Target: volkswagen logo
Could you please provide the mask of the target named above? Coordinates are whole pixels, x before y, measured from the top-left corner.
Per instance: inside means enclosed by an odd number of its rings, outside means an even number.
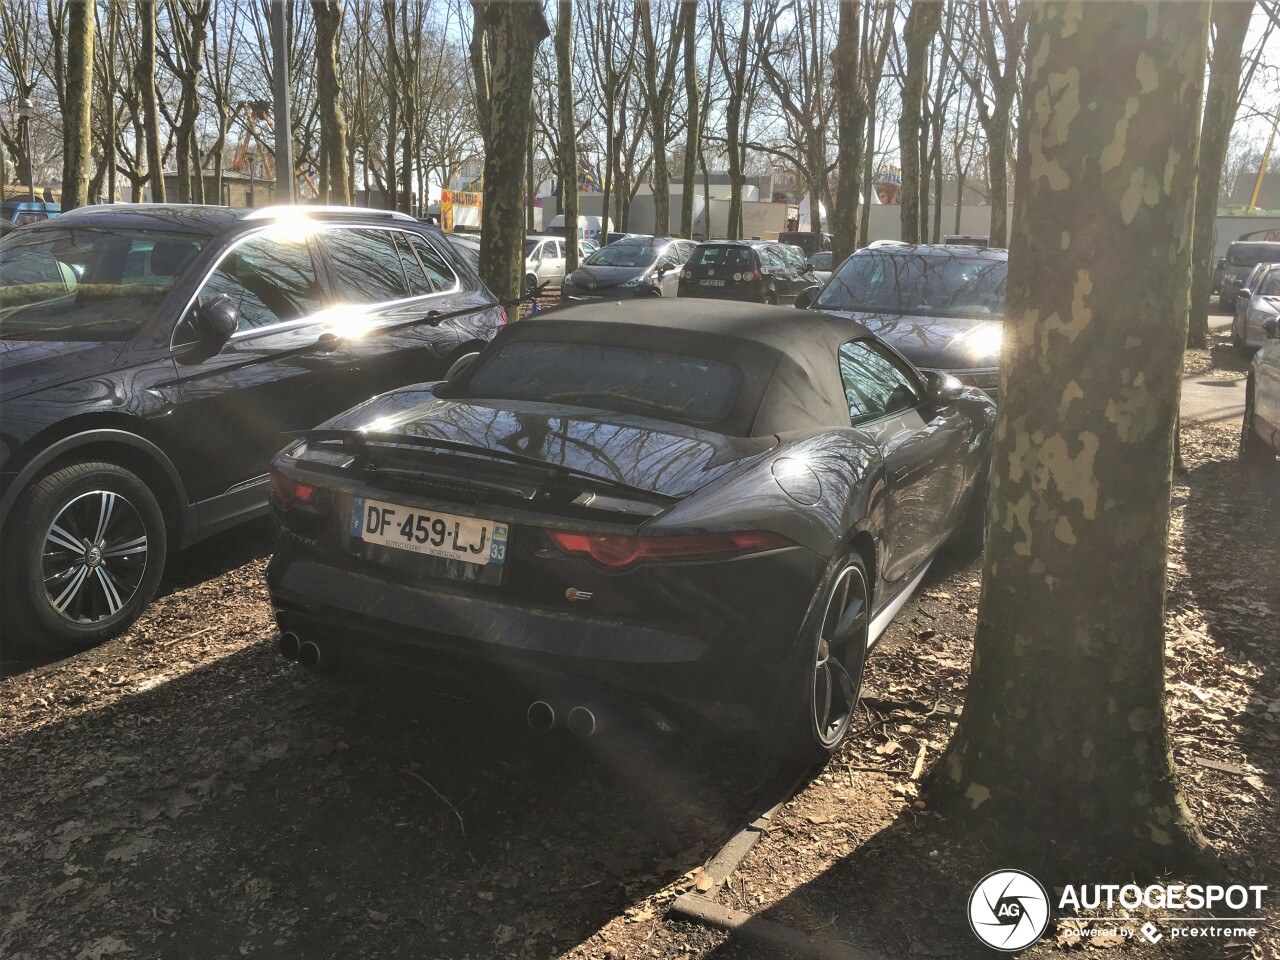
[[[1049,918],[1049,899],[1045,888],[1033,877],[1019,870],[1005,869],[988,874],[973,889],[968,902],[968,913],[971,930],[985,944],[999,951],[1012,952],[1023,950],[1041,937],[1047,927]]]
[[[709,276],[714,276],[714,269],[708,269],[707,274]]]

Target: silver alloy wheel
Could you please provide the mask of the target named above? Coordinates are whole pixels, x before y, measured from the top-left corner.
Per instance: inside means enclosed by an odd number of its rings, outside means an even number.
[[[863,572],[857,565],[850,563],[839,575],[831,590],[817,646],[812,704],[814,728],[823,746],[830,748],[843,739],[856,705],[866,647],[868,625],[868,588]],[[856,675],[851,676],[847,665],[855,665]]]
[[[48,602],[57,614],[73,623],[88,624],[96,623],[118,614],[133,597],[142,581],[147,566],[148,540],[144,523],[136,508],[124,497],[114,491],[96,490],[79,495],[63,506],[47,529],[42,546],[42,577]]]

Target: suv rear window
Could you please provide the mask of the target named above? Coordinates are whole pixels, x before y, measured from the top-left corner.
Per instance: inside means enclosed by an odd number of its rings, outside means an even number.
[[[716,360],[602,344],[521,340],[508,343],[474,367],[464,391],[472,397],[569,404],[687,422],[711,424],[723,420],[734,408],[743,379],[738,367]]]
[[[1244,267],[1251,267],[1261,263],[1280,261],[1280,243],[1264,243],[1232,244],[1228,247],[1227,259],[1229,266]]]

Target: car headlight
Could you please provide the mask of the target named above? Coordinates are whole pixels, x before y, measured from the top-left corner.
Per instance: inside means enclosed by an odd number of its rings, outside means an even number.
[[[642,275],[623,282],[620,286],[624,288],[632,288],[640,286],[647,286],[652,284],[653,278],[648,275]]]

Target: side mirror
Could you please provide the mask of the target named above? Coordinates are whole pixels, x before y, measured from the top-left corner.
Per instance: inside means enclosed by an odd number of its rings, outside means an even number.
[[[1246,288],[1247,289],[1240,289],[1237,293],[1237,299],[1243,298],[1246,299],[1250,298],[1252,296],[1252,292]]]
[[[799,309],[809,309],[815,301],[821,287],[815,285],[807,288],[798,295],[795,302],[795,307]]]
[[[958,379],[942,371],[931,371],[926,374],[928,382],[928,398],[934,406],[941,407],[949,406],[960,398],[964,391],[964,386]]]
[[[1263,323],[1263,329],[1266,335],[1270,339],[1280,339],[1280,318],[1272,318]]]
[[[219,294],[197,303],[193,318],[196,331],[203,347],[212,352],[217,352],[227,343],[236,331],[238,324],[238,310],[233,300],[226,294]]]

